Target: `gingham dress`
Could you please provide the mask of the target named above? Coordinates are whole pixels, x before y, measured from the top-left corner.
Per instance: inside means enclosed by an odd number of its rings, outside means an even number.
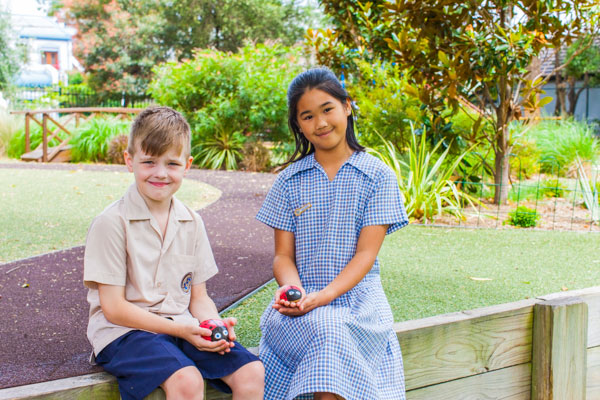
[[[311,399],[314,392],[329,392],[337,394],[348,400],[405,399],[403,367],[399,344],[392,328],[393,316],[381,285],[378,259],[366,276],[355,287],[326,306],[317,308],[302,316],[296,317],[285,316],[268,306],[261,319],[262,336],[259,351],[266,370],[265,400]],[[341,167],[333,181],[329,180],[322,166],[310,155],[294,163],[279,174],[257,216],[258,220],[274,228],[293,232],[295,236],[296,264],[302,284],[307,293],[321,290],[336,277],[353,257],[362,226],[389,224],[388,234],[406,225],[408,221],[394,173],[375,157],[363,152],[355,152]]]

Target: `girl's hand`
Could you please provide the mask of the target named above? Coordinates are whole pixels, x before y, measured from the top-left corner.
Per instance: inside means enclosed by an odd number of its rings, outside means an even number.
[[[283,293],[288,289],[290,285],[283,285],[276,290],[275,295],[275,300],[273,308],[278,309],[282,307],[287,308],[294,308],[298,307],[299,302],[303,300],[306,296],[305,290],[299,285],[294,285],[300,289],[302,296],[300,301],[292,302],[285,300],[280,299],[282,293]]]
[[[217,352],[222,355],[231,350],[229,350],[234,344],[224,340],[220,340],[215,342],[202,338],[202,336],[210,336],[213,332],[209,329],[203,328],[192,325],[185,325],[181,327],[182,331],[180,337],[187,341],[196,347],[198,350],[212,352]]]
[[[280,304],[275,304],[272,306],[282,314],[288,316],[300,316],[305,314],[316,308],[328,303],[324,301],[322,292],[313,292],[303,296],[301,300],[288,306]]]

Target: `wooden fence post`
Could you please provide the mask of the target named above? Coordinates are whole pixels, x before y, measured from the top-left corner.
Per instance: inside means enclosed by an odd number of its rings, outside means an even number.
[[[532,400],[586,400],[587,348],[588,310],[587,304],[579,297],[568,297],[563,299],[551,300],[534,305],[533,340],[532,369]]]
[[[43,115],[42,144],[42,162],[48,162],[48,139],[47,135],[48,131],[48,116],[44,111]]]
[[[31,151],[30,142],[30,116],[29,114],[25,114],[25,153],[27,153]]]

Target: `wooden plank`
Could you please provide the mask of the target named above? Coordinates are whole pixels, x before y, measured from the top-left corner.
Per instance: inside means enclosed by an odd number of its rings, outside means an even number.
[[[479,400],[483,399],[490,400],[494,399],[511,400],[530,400],[531,364],[527,363],[461,379],[413,390],[407,392],[407,400]]]
[[[47,156],[48,150],[47,151],[48,146],[47,133],[48,133],[47,120],[47,114],[43,114],[43,123],[42,150],[42,162],[47,162],[48,160]]]
[[[414,321],[399,323],[394,326],[398,336],[402,350],[405,370],[405,380],[407,390],[423,387],[475,375],[486,372],[526,363],[531,360],[533,311],[534,300],[525,301],[484,308],[465,313],[455,313]]]
[[[596,399],[600,399],[600,346],[596,347],[588,348],[587,355],[587,399],[589,400]]]
[[[564,298],[572,296],[576,296],[582,298],[588,305],[588,347],[593,347],[600,346],[600,286],[599,286],[573,291],[569,291],[542,296],[538,299],[545,301]]]
[[[569,297],[545,302],[535,305],[534,312],[533,350],[532,363],[532,392],[531,399],[536,400],[585,400],[587,368],[587,304],[579,297]]]
[[[31,116],[27,113],[25,116],[25,153],[27,153],[31,150],[30,145],[30,120]]]

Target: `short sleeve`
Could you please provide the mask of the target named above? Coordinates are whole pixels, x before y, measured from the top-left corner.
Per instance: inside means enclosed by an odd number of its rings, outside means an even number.
[[[406,212],[396,177],[389,168],[385,168],[374,183],[375,187],[370,197],[367,202],[363,218],[362,226],[381,225],[389,225],[386,234],[389,234],[407,225],[409,221]]]
[[[84,285],[89,288],[96,288],[98,283],[119,286],[125,286],[127,270],[126,263],[126,236],[124,227],[121,220],[116,216],[102,214],[94,219],[88,231],[84,255]]]
[[[263,204],[256,217],[257,220],[273,228],[293,232],[295,232],[295,222],[292,209],[286,188],[287,188],[287,179],[286,181],[280,173],[269,192]]]
[[[201,218],[198,216],[197,236],[195,247],[195,255],[198,260],[198,266],[193,276],[192,284],[199,284],[205,282],[212,277],[217,274],[218,270],[206,231],[204,224]]]

